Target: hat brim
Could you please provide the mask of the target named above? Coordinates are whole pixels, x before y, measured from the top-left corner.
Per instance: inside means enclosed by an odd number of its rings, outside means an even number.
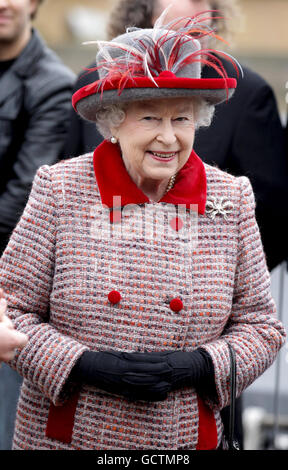
[[[231,98],[237,85],[237,81],[233,78],[195,79],[190,79],[185,77],[169,79],[163,78],[155,78],[156,86],[153,81],[146,77],[136,78],[125,84],[125,88],[120,92],[118,86],[110,82],[106,84],[103,90],[99,87],[100,81],[95,82],[80,89],[73,95],[72,100],[73,107],[80,116],[89,121],[96,122],[96,113],[105,106],[121,103],[129,103],[137,101],[165,98],[192,98],[197,96],[202,98],[211,104],[216,105]]]

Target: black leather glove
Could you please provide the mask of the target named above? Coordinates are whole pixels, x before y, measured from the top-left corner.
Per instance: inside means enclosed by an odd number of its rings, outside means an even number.
[[[97,352],[85,351],[74,367],[71,374],[70,379],[74,381],[96,386],[108,392],[122,395],[131,400],[136,400],[157,401],[165,399],[170,388],[170,379],[171,369],[164,358],[162,359],[157,356],[150,356],[149,353],[143,353],[143,355],[135,360],[130,361],[129,353],[126,358],[126,353],[114,351]]]
[[[143,361],[145,357],[149,357],[150,361],[154,360],[156,363],[163,364],[164,361],[170,369],[170,374],[166,376],[166,380],[170,383],[170,391],[188,386],[192,386],[196,388],[203,386],[201,385],[215,384],[214,379],[214,367],[210,354],[204,349],[199,348],[191,352],[183,351],[151,352],[152,353],[123,353],[124,356],[129,362],[137,364],[139,362]],[[129,382],[131,385],[135,383],[135,379],[132,375]]]
[[[72,372],[71,379],[99,387],[108,392],[122,395],[131,400],[159,401],[165,399],[169,391],[187,386],[191,386],[208,389],[214,393],[215,389],[214,374],[214,369],[211,357],[205,350],[200,348],[192,352],[178,351],[159,352],[129,353],[112,351],[102,352],[85,352],[79,359]]]

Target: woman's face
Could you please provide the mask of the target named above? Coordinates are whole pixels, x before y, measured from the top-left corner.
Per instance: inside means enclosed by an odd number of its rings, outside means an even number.
[[[127,170],[134,182],[145,179],[162,180],[169,178],[180,170],[188,159],[193,148],[195,129],[194,113],[192,100],[174,98],[176,99],[158,99],[133,103],[128,106],[125,119],[118,128],[111,129],[113,136],[117,137],[122,153],[123,160]]]
[[[153,24],[157,18],[165,9],[169,7],[169,9],[165,18],[165,23],[176,19],[182,17],[190,17],[195,15],[201,12],[210,10],[214,8],[210,0],[157,0],[155,3],[155,14],[153,18]]]
[[[175,27],[178,29],[184,26],[188,17],[192,17],[202,12],[212,10],[215,8],[213,4],[210,0],[157,0],[155,3],[155,13],[152,19],[152,23],[154,24],[158,17],[165,9],[169,7],[165,17],[165,24],[180,18],[186,18],[183,22],[179,22]],[[209,47],[210,40],[210,36],[208,35],[200,38],[201,47],[204,49]],[[211,26],[212,22],[211,18],[212,13],[207,13],[201,18],[205,17],[207,19],[202,23]]]

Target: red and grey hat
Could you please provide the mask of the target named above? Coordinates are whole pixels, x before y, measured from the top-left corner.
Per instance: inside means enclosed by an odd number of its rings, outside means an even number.
[[[74,109],[85,119],[95,122],[97,112],[106,107],[115,104],[162,98],[188,98],[197,96],[214,105],[218,104],[230,98],[234,92],[237,84],[236,79],[228,77],[220,59],[221,55],[231,60],[235,68],[238,69],[236,62],[231,56],[220,51],[209,49],[201,49],[201,39],[205,36],[215,36],[213,30],[201,22],[198,15],[194,17],[177,19],[165,26],[160,26],[158,20],[153,29],[128,28],[126,33],[119,36],[110,41],[97,41],[99,51],[96,57],[97,68],[100,79],[80,89],[73,95],[72,101]],[[212,66],[217,72],[220,78],[201,78],[201,64]],[[184,20],[186,26],[176,30],[178,24]]]

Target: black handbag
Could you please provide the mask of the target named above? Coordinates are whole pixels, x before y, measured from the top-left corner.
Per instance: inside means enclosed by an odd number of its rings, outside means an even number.
[[[230,397],[231,397],[229,409],[229,417],[228,426],[226,430],[224,426],[224,437],[223,450],[240,450],[240,446],[237,440],[234,435],[235,423],[235,412],[236,390],[236,359],[235,352],[232,346],[227,342],[229,350],[230,360],[230,378],[229,382],[230,390]]]

